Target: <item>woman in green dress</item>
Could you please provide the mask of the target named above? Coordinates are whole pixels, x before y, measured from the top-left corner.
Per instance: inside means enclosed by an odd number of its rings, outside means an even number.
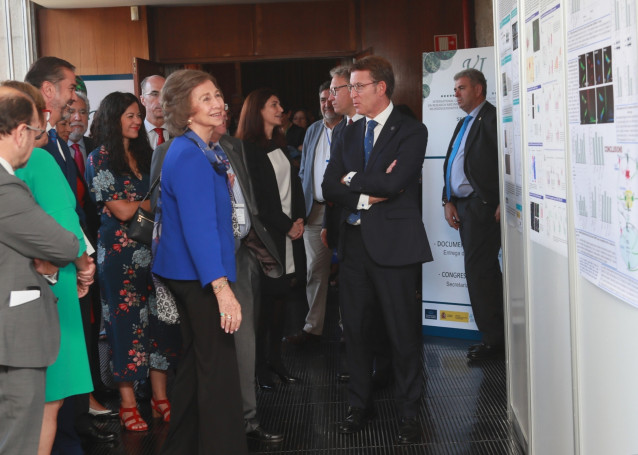
[[[78,291],[86,295],[91,280],[96,267],[86,253],[86,246],[83,233],[75,209],[76,201],[72,191],[55,160],[46,150],[35,148],[26,166],[22,169],[16,171],[16,176],[25,182],[30,188],[37,203],[62,226],[76,235],[80,242],[80,249],[78,258],[75,262],[59,269],[58,282],[51,287],[58,300],[57,304],[61,333],[60,351],[55,362],[46,369],[45,408],[38,454],[49,454],[55,437],[57,413],[62,404],[64,398],[74,395],[92,392],[93,388],[81,317]],[[27,87],[24,91],[36,100],[36,105],[41,111],[37,96],[39,92],[34,93]],[[43,133],[41,140],[45,141],[49,138]],[[47,125],[43,118],[40,124]],[[42,145],[40,141],[36,141],[36,145]],[[78,281],[78,272],[82,277]]]

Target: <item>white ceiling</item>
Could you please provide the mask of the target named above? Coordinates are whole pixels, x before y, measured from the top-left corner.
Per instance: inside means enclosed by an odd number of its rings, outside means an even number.
[[[52,9],[83,8],[90,8],[113,7],[150,5],[157,6],[174,6],[197,5],[245,4],[264,3],[287,2],[312,1],[318,1],[316,0],[31,0],[32,2],[44,7]]]

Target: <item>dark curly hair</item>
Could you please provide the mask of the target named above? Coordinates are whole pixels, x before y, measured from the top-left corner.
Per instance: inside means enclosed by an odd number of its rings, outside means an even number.
[[[250,93],[246,98],[241,111],[236,134],[237,138],[253,142],[261,146],[265,146],[269,141],[265,133],[264,120],[261,111],[264,107],[271,96],[279,97],[278,93],[274,90],[269,88],[260,88]],[[275,127],[272,136],[272,142],[286,150],[286,140],[281,128]]]
[[[102,101],[95,115],[91,129],[91,136],[108,151],[111,170],[118,174],[133,174],[126,160],[121,123],[121,118],[124,113],[132,104],[136,104],[143,113],[139,99],[130,93],[114,92],[106,96]],[[137,164],[138,170],[142,173],[149,174],[150,170],[152,151],[144,125],[142,124],[137,138],[129,140],[129,152]]]

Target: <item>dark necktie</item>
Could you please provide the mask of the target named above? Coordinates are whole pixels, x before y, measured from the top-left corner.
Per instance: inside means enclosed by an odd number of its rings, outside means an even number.
[[[458,133],[455,141],[453,147],[452,151],[449,158],[446,173],[446,195],[448,202],[451,198],[451,187],[450,183],[451,171],[452,165],[455,158],[460,147],[461,142],[467,128],[468,123],[473,118],[469,114],[465,119]]]
[[[49,130],[48,134],[50,141],[51,141],[55,144],[57,144],[57,133],[55,129],[53,128]]]
[[[373,120],[369,120],[367,124],[367,128],[364,140],[364,162],[367,167],[368,160],[374,145],[374,129],[379,123]]]
[[[366,166],[374,144],[374,129],[379,123],[373,120],[369,120],[367,124],[367,128],[366,133],[364,139],[364,162]],[[347,219],[347,222],[354,225],[358,223],[361,217],[360,211],[358,211],[349,215]]]
[[[232,187],[230,182],[230,178],[227,176],[226,178],[229,195],[231,200],[232,212],[232,222],[233,234],[235,238],[240,238],[241,233],[240,232],[236,209],[235,205],[236,203]],[[226,154],[219,144],[216,144],[212,149],[215,154],[217,158],[223,165],[227,172],[230,168],[230,163],[228,158]]]
[[[157,147],[165,142],[164,135],[163,133],[164,129],[160,127],[156,127],[158,128],[154,128],[154,131],[158,134]]]
[[[85,172],[85,169],[84,158],[82,154],[79,145],[80,144],[74,143],[70,146],[74,151],[74,160],[76,164],[81,175],[84,176]]]
[[[350,118],[347,123],[348,126],[353,124],[353,122],[352,118]]]

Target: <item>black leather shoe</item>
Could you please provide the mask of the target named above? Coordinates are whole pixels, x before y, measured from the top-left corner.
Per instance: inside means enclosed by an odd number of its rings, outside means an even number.
[[[467,352],[469,353],[474,351],[478,349],[484,345],[484,343],[477,343],[479,344],[474,344],[469,347]]]
[[[251,431],[245,434],[250,439],[258,440],[258,441],[266,443],[278,443],[283,441],[283,434],[269,433],[260,425]]]
[[[321,335],[315,335],[307,332],[301,329],[300,331],[292,335],[284,337],[282,341],[292,344],[299,345],[306,345],[319,343],[321,339]]]
[[[99,421],[118,420],[120,415],[116,412],[107,409],[101,411],[89,408],[89,413],[95,421]]]
[[[262,373],[257,373],[256,380],[258,386],[261,390],[270,391],[274,390],[275,384],[269,372],[264,372]]]
[[[89,420],[83,421],[79,424],[76,424],[75,430],[81,438],[87,442],[94,443],[106,443],[114,441],[117,437],[116,433],[101,430],[94,426]]]
[[[350,376],[351,375],[347,372],[345,371],[341,371],[336,374],[338,382],[342,383],[346,383],[349,382]]]
[[[495,346],[484,344],[480,344],[474,351],[468,352],[467,357],[468,359],[473,361],[478,360],[485,360],[498,358],[503,356],[504,350],[502,346]]]
[[[271,370],[278,376],[282,383],[293,384],[300,382],[300,379],[296,377],[291,375],[283,365],[271,365]]]
[[[398,444],[411,444],[420,442],[420,429],[419,424],[416,418],[402,418],[400,422],[398,440]]]
[[[355,407],[349,407],[347,416],[343,421],[339,423],[338,430],[340,434],[352,434],[363,430],[367,423],[373,416],[373,412],[371,409],[367,409]]]

